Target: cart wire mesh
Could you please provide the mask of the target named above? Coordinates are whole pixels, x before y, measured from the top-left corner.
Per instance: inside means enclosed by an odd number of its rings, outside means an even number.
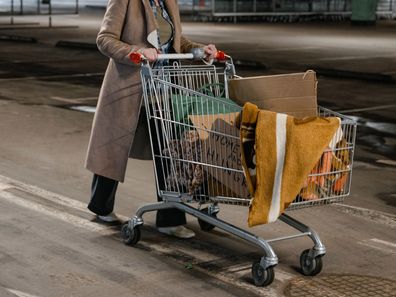
[[[144,101],[146,106],[158,193],[165,200],[203,203],[219,203],[246,206],[250,205],[251,197],[248,191],[240,156],[241,145],[237,123],[241,108],[228,98],[227,81],[231,76],[224,69],[213,66],[183,66],[176,64],[158,69],[147,68],[142,70]],[[350,118],[319,106],[318,115],[324,117],[339,117],[341,121],[340,127],[315,167],[305,181],[304,187],[287,210],[340,202],[349,195],[351,182],[353,157],[356,129],[356,123]]]

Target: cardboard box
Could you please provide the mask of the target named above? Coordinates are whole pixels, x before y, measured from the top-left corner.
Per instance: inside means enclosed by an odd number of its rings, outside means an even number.
[[[317,116],[317,80],[315,71],[310,70],[304,73],[299,73],[280,75],[263,76],[255,77],[232,79],[229,82],[229,94],[230,98],[243,107],[245,102],[250,102],[257,105],[260,109],[264,109],[287,114],[300,118],[311,116]]]
[[[242,170],[241,158],[240,157],[241,152],[239,134],[239,129],[236,128],[235,122],[239,113],[237,113],[189,116],[189,118],[196,128],[202,143],[201,150],[201,159],[202,163],[216,166],[203,166],[208,178],[208,186],[211,196],[221,196],[230,197],[247,198],[249,195],[245,178],[243,172],[237,172],[227,169],[233,169]]]

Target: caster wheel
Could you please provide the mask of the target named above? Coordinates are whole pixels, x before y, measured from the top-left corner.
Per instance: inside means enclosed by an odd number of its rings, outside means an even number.
[[[314,276],[320,273],[322,269],[323,264],[322,261],[322,255],[312,258],[309,254],[310,250],[308,249],[303,251],[300,257],[300,264],[303,275],[308,276]]]
[[[123,240],[123,242],[127,245],[133,245],[137,243],[140,239],[141,235],[141,232],[139,226],[137,226],[133,229],[129,229],[128,222],[124,224],[121,229],[121,236]]]
[[[198,219],[198,222],[202,231],[204,231],[208,232],[214,229],[215,227],[215,226],[206,222],[202,220]],[[208,214],[208,208],[205,208],[200,211],[207,214]],[[217,218],[217,214],[213,214],[210,216]]]
[[[271,284],[273,282],[274,278],[274,271],[273,267],[268,267],[267,269],[263,269],[261,265],[260,266],[260,261],[258,261],[253,263],[252,268],[252,273],[254,284],[259,287],[267,286]]]

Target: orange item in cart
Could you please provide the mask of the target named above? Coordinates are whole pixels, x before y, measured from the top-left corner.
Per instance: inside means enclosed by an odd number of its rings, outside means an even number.
[[[342,139],[338,144],[337,142],[336,148],[341,150],[337,150],[335,153],[335,157],[332,163],[332,171],[336,171],[347,170],[350,168],[350,152],[347,148],[346,150],[347,144],[346,139]],[[342,172],[344,173],[339,173],[339,176],[334,183],[332,187],[332,189],[335,193],[340,194],[338,193],[344,192],[343,191],[348,180],[349,174],[349,172]],[[345,149],[341,149],[342,148],[346,148]]]
[[[333,184],[332,188],[334,192],[339,193],[343,192],[344,188],[349,176],[349,173],[343,173],[341,177]]]
[[[309,175],[314,174],[314,176],[309,176],[306,180],[304,184],[304,188],[308,186],[310,183],[314,183],[322,187],[325,185],[325,178],[324,174],[330,172],[332,164],[333,153],[330,151],[326,151],[322,156],[318,163],[315,167],[310,173],[311,174]],[[316,175],[316,174],[320,174],[321,175]]]

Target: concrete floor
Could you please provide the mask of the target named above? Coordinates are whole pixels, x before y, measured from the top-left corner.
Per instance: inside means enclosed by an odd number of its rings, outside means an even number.
[[[306,238],[274,244],[281,262],[276,269],[276,280],[270,288],[259,289],[250,284],[250,262],[261,256],[256,249],[220,231],[209,234],[201,232],[195,220],[189,219],[189,226],[197,232],[195,240],[183,241],[160,235],[153,229],[154,219],[152,214],[147,215],[141,241],[136,248],[125,247],[118,238],[118,229],[99,225],[84,207],[88,200],[91,174],[82,168],[93,115],[68,109],[74,105],[94,106],[107,60],[95,51],[78,48],[73,49],[53,47],[59,39],[93,43],[103,11],[85,11],[82,16],[56,19],[60,26],[72,21],[81,27],[77,29],[0,29],[0,35],[29,36],[40,40],[36,44],[1,41],[0,54],[0,218],[0,262],[5,269],[0,270],[0,296],[107,296],[111,295],[174,296],[283,296],[290,281],[300,277],[298,271],[298,257],[302,250],[312,246]],[[396,280],[396,247],[396,214],[395,119],[396,103],[395,99],[396,83],[381,80],[385,76],[393,77],[396,73],[395,38],[396,24],[383,23],[374,28],[350,27],[346,24],[301,24],[222,25],[185,23],[185,35],[196,41],[209,42],[216,40],[216,44],[246,65],[236,69],[243,75],[296,72],[310,68],[335,70],[328,76],[319,76],[319,99],[321,104],[357,117],[360,123],[351,197],[345,202],[352,207],[332,206],[295,211],[293,215],[318,230],[328,250],[323,274],[354,274],[378,276]],[[119,186],[116,212],[128,218],[141,206],[154,200],[155,194],[151,161],[130,160],[125,183]],[[220,217],[246,229],[246,208],[225,206],[221,209]],[[267,238],[292,232],[280,223],[252,229],[259,235]],[[263,63],[267,68],[248,67],[245,60]],[[345,78],[345,71],[351,72],[356,78]],[[362,80],[361,73],[374,75]]]

